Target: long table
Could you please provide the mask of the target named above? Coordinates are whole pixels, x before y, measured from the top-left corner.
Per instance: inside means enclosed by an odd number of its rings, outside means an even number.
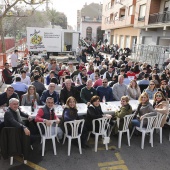
[[[114,101],[112,102],[100,103],[101,105],[102,110],[104,114],[114,114],[115,111],[119,110],[119,107],[121,107],[120,101]],[[87,113],[87,105],[84,103],[77,103],[78,114],[79,116],[86,115]],[[38,109],[37,109],[33,112],[31,112],[31,106],[21,106],[20,105],[21,111],[25,112],[30,115],[34,118],[36,117]],[[61,105],[55,105],[54,110],[55,108],[55,114],[59,117],[63,116],[62,115],[63,109]],[[129,102],[132,107],[132,110],[136,110],[137,107],[139,102],[137,101],[139,100],[130,100],[130,102]],[[0,120],[3,120],[4,118],[4,113],[5,113],[3,109],[0,109]],[[44,107],[42,106],[38,106],[38,108]],[[153,103],[153,100],[150,100],[151,103]]]

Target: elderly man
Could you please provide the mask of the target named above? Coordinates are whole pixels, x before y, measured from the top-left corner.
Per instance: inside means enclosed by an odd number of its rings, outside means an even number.
[[[100,102],[101,101],[105,98],[105,100],[106,102],[111,101],[113,101],[113,96],[111,87],[108,86],[108,81],[106,78],[102,80],[102,86],[98,86],[96,90],[97,90],[97,94],[100,98]]]
[[[41,103],[44,105],[46,101],[46,100],[48,97],[52,97],[54,100],[54,104],[59,104],[59,95],[55,90],[55,83],[50,83],[48,89],[49,90],[46,90],[43,92],[41,97],[40,98]]]
[[[113,96],[116,101],[120,101],[122,96],[126,96],[127,94],[127,87],[124,83],[123,85],[124,77],[123,75],[119,75],[118,79],[118,83],[117,83],[113,85]]]
[[[47,126],[50,126],[51,124],[50,120],[56,120],[56,123],[59,124],[60,120],[55,114],[54,107],[54,99],[51,97],[47,97],[46,102],[47,103],[43,106],[44,107],[39,109],[35,119],[35,122],[42,122],[46,123]],[[61,129],[61,128],[58,127],[57,130],[58,134],[58,138],[61,139],[62,139],[63,133]]]
[[[5,127],[11,127],[22,128],[24,130],[25,134],[26,135],[30,136],[30,131],[24,124],[21,117],[29,118],[27,119],[29,120],[33,119],[27,114],[23,112],[19,109],[19,100],[15,98],[11,98],[9,101],[9,107],[5,113],[4,117],[4,121]]]
[[[97,94],[96,90],[92,87],[92,81],[93,80],[89,79],[86,84],[86,87],[82,88],[81,92],[80,93],[81,100],[88,105],[90,105],[90,101],[93,96],[96,95],[97,95]]]
[[[72,84],[71,79],[66,79],[65,82],[65,88],[64,86],[60,93],[60,103],[63,105],[65,105],[68,98],[71,96],[75,98],[77,102],[80,102],[80,96],[76,88],[77,87],[72,86],[71,84],[71,82]]]
[[[9,100],[12,98],[20,99],[19,98],[18,96],[17,93],[14,92],[14,88],[12,86],[8,86],[5,92],[0,94],[0,107],[9,106]]]

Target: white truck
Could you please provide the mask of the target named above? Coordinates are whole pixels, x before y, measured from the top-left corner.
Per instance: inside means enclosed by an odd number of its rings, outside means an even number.
[[[58,53],[64,53],[71,52],[75,52],[79,42],[80,33],[71,30],[52,28],[47,28],[31,27],[27,27],[27,42],[28,50],[31,52],[36,53],[40,52],[47,51],[47,53],[53,53],[53,55],[58,55]]]

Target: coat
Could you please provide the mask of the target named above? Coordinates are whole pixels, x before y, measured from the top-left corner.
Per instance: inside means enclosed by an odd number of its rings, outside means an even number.
[[[1,153],[4,159],[6,159],[11,156],[19,155],[23,154],[24,158],[24,160],[27,160],[29,156],[30,146],[30,136],[25,135],[23,129],[19,128],[3,128],[1,133],[0,142]]]
[[[135,95],[134,90],[134,89],[130,87],[127,88],[127,93],[130,99],[134,100],[138,99],[141,94],[141,92],[139,87],[138,85],[136,89],[135,87],[136,93]]]
[[[115,113],[113,117],[114,118],[120,118],[119,126],[119,130],[122,130],[123,128],[124,123],[124,119],[123,118],[127,115],[133,114],[132,113],[132,109],[131,105],[127,104],[127,105],[121,107],[119,111],[115,112]],[[117,125],[115,128],[115,133],[119,132],[118,131]]]
[[[166,118],[169,113],[169,105],[168,101],[162,101],[157,105],[156,106],[155,110],[159,113],[164,114],[163,121],[162,119],[161,127],[163,127],[166,122]]]
[[[101,106],[97,107],[95,107],[92,105],[90,105],[87,110],[87,114],[85,120],[85,125],[84,125],[87,129],[88,131],[92,131],[92,126],[93,128],[92,121],[95,119],[102,118],[103,117],[103,113],[101,109]],[[96,129],[98,129],[99,125],[96,125]]]

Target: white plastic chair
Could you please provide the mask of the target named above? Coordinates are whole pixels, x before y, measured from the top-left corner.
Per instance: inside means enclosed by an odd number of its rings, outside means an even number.
[[[135,129],[136,128],[136,130],[140,131],[142,134],[141,148],[144,149],[144,145],[145,135],[146,133],[150,133],[150,139],[151,147],[153,147],[153,136],[154,126],[154,122],[157,117],[158,116],[152,116],[150,117],[144,117],[141,122],[140,127],[135,127],[133,129],[131,136],[132,136]],[[147,121],[147,125],[145,129],[145,127],[143,127],[143,121],[145,120]]]
[[[54,154],[54,155],[58,154],[56,152],[56,146],[55,139],[56,137],[58,141],[57,134],[57,130],[58,124],[55,125],[55,126],[53,130],[53,124],[57,121],[55,120],[49,120],[51,121],[51,125],[49,126],[45,126],[47,125],[43,122],[37,122],[37,125],[41,136],[42,150],[42,156],[44,156],[45,147],[45,143],[46,139],[52,139]],[[44,129],[44,134],[42,133],[42,129]],[[40,126],[41,125],[43,126]]]
[[[10,165],[13,165],[13,157],[10,157]],[[24,160],[24,164],[27,164],[27,160]]]
[[[93,133],[95,136],[95,152],[97,152],[98,142],[98,138],[101,134],[102,137],[107,137],[108,135],[107,136],[108,131],[110,124],[109,126],[110,118],[104,117],[102,118],[95,119],[92,121],[93,127],[93,129],[91,133],[90,131],[88,137],[87,141],[88,139],[89,141],[90,134]],[[95,132],[96,128],[95,129],[95,124],[97,121],[99,125],[99,129],[96,130],[99,132]],[[106,150],[108,150],[108,145],[109,144],[105,143]]]
[[[127,134],[128,145],[130,146],[130,137],[129,128],[129,124],[133,118],[134,116],[134,114],[129,114],[131,115],[127,115],[123,118],[124,122],[123,129],[122,130],[118,130],[119,134],[118,143],[118,148],[121,148],[121,145],[122,135],[125,131]],[[120,118],[117,118],[117,125],[119,129]]]
[[[82,120],[76,120],[72,121],[64,122],[65,134],[64,133],[63,145],[65,142],[66,136],[68,139],[68,156],[70,156],[71,146],[71,140],[74,139],[78,139],[79,150],[80,154],[82,154],[81,143],[80,137],[81,137],[82,132],[84,124],[84,119],[80,119]],[[69,126],[71,129],[71,134],[69,134],[68,129],[67,127]]]
[[[162,129],[161,124],[164,117],[165,116],[167,116],[165,114],[157,113],[157,117],[154,124],[154,129],[161,131],[160,132],[160,142],[162,145]]]

